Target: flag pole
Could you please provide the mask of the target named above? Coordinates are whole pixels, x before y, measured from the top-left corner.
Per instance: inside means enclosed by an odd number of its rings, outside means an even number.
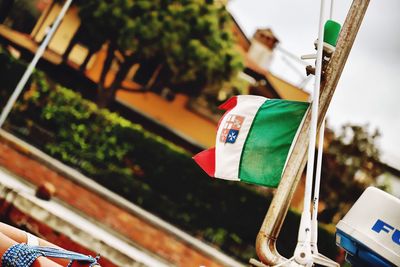
[[[285,261],[286,259],[278,253],[276,246],[276,241],[278,237],[289,207],[290,203],[302,174],[306,163],[306,159],[305,155],[307,150],[308,134],[310,123],[310,112],[308,111],[297,139],[294,144],[292,152],[289,158],[281,180],[258,233],[256,243],[256,251],[261,263],[253,259],[252,262],[258,262],[259,264],[276,265]],[[324,78],[321,85],[320,103],[318,123],[320,125],[326,113],[332,98],[348,57],[369,4],[370,0],[353,0],[352,4],[348,12],[337,42],[336,49],[326,67],[324,73]]]
[[[311,231],[311,249],[314,254],[318,254],[318,248],[317,244],[318,238],[318,218],[317,220],[318,214],[319,201],[320,187],[321,173],[322,165],[322,160],[323,148],[325,128],[326,120],[325,116],[322,121],[322,125],[320,126],[319,133],[318,148],[317,163],[315,179],[314,192],[313,204],[312,208]],[[333,17],[334,1],[335,0],[331,0],[329,14],[329,18],[331,21]]]
[[[325,118],[324,118],[321,126],[319,131],[318,148],[317,162],[315,178],[314,193],[312,210],[311,229],[311,250],[314,255],[318,255],[318,249],[317,245],[318,237],[318,218],[317,220],[318,213],[319,197],[320,187],[321,173],[322,161],[323,147],[325,127]]]
[[[320,86],[321,81],[322,63],[324,31],[324,25],[325,21],[324,17],[325,3],[326,0],[321,0],[320,5],[320,11],[318,35],[316,65],[314,86],[311,110],[311,118],[309,134],[308,155],[306,177],[303,205],[303,210],[302,212],[298,235],[298,242],[294,254],[294,259],[297,263],[305,265],[313,262],[311,248],[311,215],[310,208],[312,197],[312,191],[314,168],[315,149],[317,129],[317,127]]]
[[[319,265],[324,266],[339,267],[340,265],[327,257],[319,253],[317,244],[318,238],[318,222],[317,218],[318,212],[319,194],[321,173],[322,160],[325,125],[326,118],[324,118],[321,126],[319,132],[318,148],[317,165],[315,179],[314,195],[312,211],[313,211],[312,215],[311,228],[311,249],[313,256],[313,262]]]
[[[46,35],[44,40],[37,50],[34,57],[27,68],[19,82],[16,87],[13,93],[9,99],[0,115],[0,127],[1,129],[5,121],[17,99],[20,94],[25,86],[39,60],[42,56],[55,31],[58,27],[66,13],[73,0],[67,0],[61,10],[49,32]]]
[[[321,174],[322,162],[323,148],[325,128],[326,114],[322,121],[322,124],[319,131],[318,150],[316,172],[315,176],[314,195],[312,203],[311,233],[311,250],[314,255],[319,255],[323,257],[318,251],[318,212],[320,189]],[[331,3],[329,13],[329,19],[326,23],[324,27],[324,53],[325,51],[325,43],[327,46],[327,57],[330,58],[332,54],[335,50],[336,45],[338,36],[340,31],[340,24],[332,20],[333,16],[333,12],[334,0],[330,0]]]

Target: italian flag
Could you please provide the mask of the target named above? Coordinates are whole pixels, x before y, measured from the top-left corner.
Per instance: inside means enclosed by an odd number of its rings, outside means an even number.
[[[231,98],[219,107],[227,111],[220,120],[218,126],[215,147],[201,152],[193,157],[196,162],[209,176],[236,181],[240,181],[272,187],[277,187],[279,183],[298,130],[310,103],[275,99],[270,99],[259,96],[245,95],[240,95]]]

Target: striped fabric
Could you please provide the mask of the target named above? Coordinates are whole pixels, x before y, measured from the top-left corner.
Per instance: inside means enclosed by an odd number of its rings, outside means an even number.
[[[279,184],[291,147],[309,104],[304,102],[300,102],[277,99],[269,99],[258,96],[243,95],[232,97],[219,108],[226,110],[218,125],[215,148],[208,149],[194,156],[194,159],[207,174],[213,177],[262,185],[270,187],[275,187]]]

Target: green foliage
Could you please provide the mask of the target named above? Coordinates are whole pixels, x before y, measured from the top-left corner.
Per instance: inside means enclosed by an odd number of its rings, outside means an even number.
[[[0,46],[0,89],[2,89],[0,92],[0,111],[11,95],[13,90],[16,86],[18,80],[22,77],[25,67],[25,66],[14,59],[9,55],[7,51],[4,51]]]
[[[219,8],[212,4],[207,4],[202,1],[188,1],[193,3],[185,5],[173,5],[174,8],[169,8],[171,18],[165,27],[169,29],[159,38],[162,40],[165,60],[169,69],[172,74],[172,82],[178,84],[184,82],[189,82],[196,79],[203,80],[208,84],[227,80],[241,68],[241,62],[239,57],[234,50],[230,33],[229,15],[224,8]]]
[[[346,214],[349,209],[367,187],[371,185],[377,185],[376,179],[382,172],[379,161],[379,151],[377,147],[376,142],[380,135],[377,129],[372,133],[369,132],[368,125],[362,126],[345,124],[337,136],[330,136],[328,143],[328,148],[324,155],[322,168],[321,199],[327,206],[325,210],[319,217],[327,223],[336,223]]]
[[[253,186],[209,178],[195,165],[189,153],[158,136],[145,131],[142,127],[104,109],[100,109],[94,104],[83,99],[80,95],[60,86],[53,88],[48,84],[43,74],[37,71],[30,86],[18,103],[6,125],[7,129],[53,156],[122,196],[195,236],[214,244],[227,253],[244,262],[255,256],[254,242],[272,196],[256,192]],[[296,243],[299,215],[289,211],[278,245],[283,255],[288,256],[293,255],[293,247]],[[321,251],[333,258],[336,254],[336,248],[332,234],[321,230]]]
[[[159,90],[163,87],[167,87],[174,91],[179,91],[189,94],[196,94],[205,86],[211,84],[218,84],[231,78],[243,67],[240,56],[234,48],[231,32],[229,15],[223,6],[219,6],[209,1],[200,0],[182,1],[167,1],[163,0],[147,1],[117,0],[108,1],[88,0],[78,2],[82,24],[88,35],[101,42],[108,41],[110,48],[114,51],[107,56],[114,57],[117,50],[124,57],[120,64],[120,74],[111,86],[112,90],[118,89],[129,68],[133,63],[151,61],[156,61],[160,67],[160,69],[152,88],[145,89]]]

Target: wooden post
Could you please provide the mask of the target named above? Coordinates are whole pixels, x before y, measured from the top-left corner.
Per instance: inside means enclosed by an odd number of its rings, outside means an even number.
[[[310,107],[306,114],[305,120],[290,156],[281,181],[270,206],[257,237],[256,246],[257,255],[262,262],[269,265],[276,265],[286,260],[276,251],[276,241],[280,231],[294,193],[303,172],[308,157],[306,157],[309,138],[308,134],[310,126],[311,113]],[[319,128],[326,113],[335,90],[358,31],[369,4],[369,0],[353,0],[337,42],[336,49],[326,67],[323,80],[321,84],[321,92],[319,102],[318,128]]]

